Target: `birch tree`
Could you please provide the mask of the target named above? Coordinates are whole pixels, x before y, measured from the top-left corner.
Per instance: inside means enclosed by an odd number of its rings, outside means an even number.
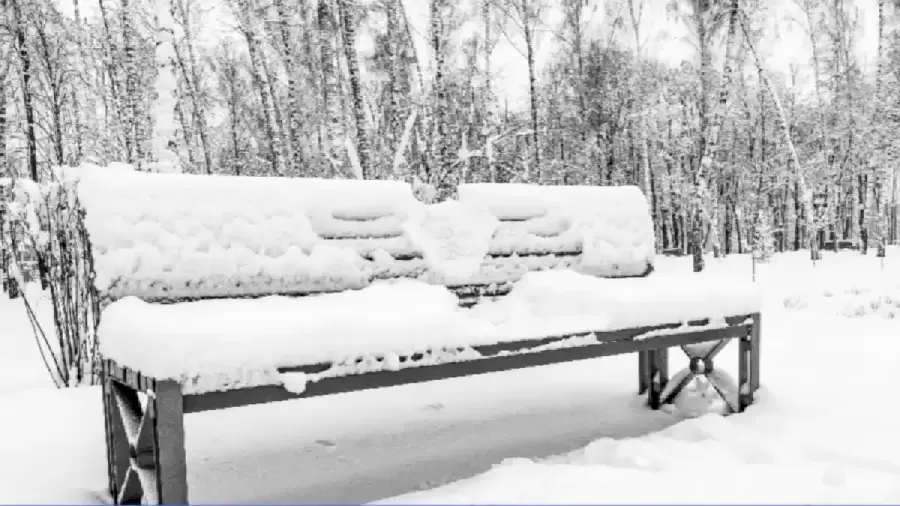
[[[174,40],[175,21],[171,14],[171,7],[170,0],[157,0],[155,13],[157,25],[156,46],[156,63],[158,70],[155,86],[156,94],[152,143],[154,162],[154,170],[160,172],[181,172],[181,163],[175,148],[175,136],[177,127],[175,119],[177,81],[174,70],[175,55]]]

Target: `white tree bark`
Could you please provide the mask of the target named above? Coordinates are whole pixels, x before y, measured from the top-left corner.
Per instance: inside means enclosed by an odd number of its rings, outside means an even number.
[[[156,20],[157,24],[156,59],[158,70],[155,86],[157,96],[155,104],[152,140],[153,161],[150,165],[151,170],[159,172],[181,172],[181,163],[175,148],[177,125],[176,116],[177,97],[177,82],[174,70],[175,53],[174,46],[174,20],[171,14],[170,0],[156,0]]]
[[[788,149],[790,165],[794,172],[802,198],[811,257],[814,261],[819,259],[817,232],[813,218],[812,191],[808,188],[798,155],[791,137],[789,126],[781,100],[772,82],[761,61],[750,36],[745,18],[743,15],[740,22],[745,38],[745,42],[755,61],[764,86],[770,95],[776,110],[779,120],[779,126],[784,142]]]

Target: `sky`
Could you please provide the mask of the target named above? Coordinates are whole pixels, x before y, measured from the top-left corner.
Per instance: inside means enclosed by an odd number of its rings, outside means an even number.
[[[765,28],[766,35],[757,48],[768,71],[788,77],[792,66],[796,67],[798,92],[807,93],[812,90],[811,47],[807,38],[805,24],[796,22],[803,17],[793,0],[765,0],[770,13]],[[681,21],[666,15],[666,0],[634,0],[644,2],[644,12],[641,22],[643,54],[675,67],[684,61],[697,60],[696,51],[690,42],[688,28]],[[499,96],[507,99],[509,108],[526,107],[528,94],[527,67],[521,35],[514,27],[499,39],[492,56],[495,89]],[[188,0],[202,15],[202,22],[197,27],[201,46],[211,49],[221,38],[236,36],[233,30],[234,22],[223,0]],[[874,69],[874,57],[877,46],[877,0],[848,0],[858,8],[859,20],[856,52],[861,62],[870,69]],[[539,70],[556,55],[560,45],[556,32],[562,21],[562,15],[554,0],[549,0],[541,19],[542,29],[538,32],[536,43],[536,65]],[[427,40],[428,1],[424,0],[402,0],[412,26],[413,35],[420,61],[425,63],[427,76],[431,61]],[[607,39],[609,35],[609,23],[618,0],[588,0],[584,13],[586,32],[594,38]],[[83,16],[98,16],[98,0],[79,0]],[[629,22],[620,32],[618,38],[624,46],[634,49],[634,41]],[[371,37],[363,31],[358,42],[359,51],[364,55],[372,49]],[[73,16],[73,0],[56,0],[65,14]],[[477,9],[476,0],[459,0],[459,9]],[[463,26],[460,31],[482,30],[475,21]]]
[[[770,11],[764,37],[757,48],[767,70],[786,77],[790,75],[792,65],[796,66],[798,91],[802,94],[811,92],[813,83],[811,61],[812,51],[804,23],[798,23],[804,16],[793,0],[765,0]],[[656,59],[676,68],[684,61],[699,61],[697,51],[690,40],[688,28],[682,21],[666,15],[667,0],[643,0],[644,12],[640,27],[643,56]],[[511,102],[521,103],[527,96],[527,67],[524,58],[506,41],[499,45],[494,60],[505,63],[503,69],[504,75],[497,81],[506,83],[505,91]],[[877,47],[877,0],[849,0],[858,8],[859,19],[857,55],[867,68],[874,69],[874,58]],[[592,17],[591,32],[595,37],[605,38],[609,32],[608,27],[609,18],[602,2],[591,1],[593,5],[600,3]],[[552,33],[544,33],[539,45],[543,50],[537,62],[539,66],[554,56],[554,50],[558,45]],[[625,46],[634,50],[634,41],[630,23],[626,23],[627,28],[621,31],[618,40]],[[551,16],[546,19],[546,23],[552,26],[558,26],[560,16]],[[415,3],[420,0],[405,0],[409,3]]]

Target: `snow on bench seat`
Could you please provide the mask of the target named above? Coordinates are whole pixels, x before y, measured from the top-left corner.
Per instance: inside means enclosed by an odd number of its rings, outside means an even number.
[[[721,320],[727,317],[752,314],[761,311],[762,296],[757,284],[748,281],[743,283],[732,280],[720,280],[710,275],[690,273],[656,273],[642,278],[610,279],[581,274],[568,269],[527,273],[514,286],[510,294],[499,300],[483,303],[472,310],[477,317],[491,322],[503,335],[517,335],[521,338],[580,333],[587,330],[608,331],[702,320]]]
[[[727,283],[700,276],[657,275],[625,280],[599,279],[570,271],[527,273],[505,299],[461,310],[455,295],[446,288],[408,279],[375,283],[361,290],[303,298],[269,297],[252,300],[210,300],[167,305],[147,303],[131,296],[115,302],[105,309],[98,333],[102,356],[158,379],[178,379],[188,392],[198,393],[285,382],[277,369],[313,364],[334,364],[317,377],[325,377],[480,358],[473,346],[549,337],[721,318],[758,312],[762,303],[756,285]],[[592,344],[597,340],[579,338],[567,344],[573,346]],[[409,360],[416,353],[424,355],[424,360]]]
[[[581,272],[604,277],[624,277],[645,275],[652,266],[654,253],[654,233],[652,220],[646,200],[637,186],[604,187],[592,186],[550,186],[526,184],[513,184],[479,183],[459,185],[458,193],[460,202],[487,206],[502,223],[491,244],[490,252],[494,254],[513,254],[546,253],[578,256],[576,268]]]
[[[239,300],[231,299],[207,300],[173,304],[151,304],[131,296],[112,303],[104,311],[98,332],[102,356],[154,377],[188,381],[196,390],[219,389],[277,382],[277,367],[343,361],[361,356],[390,353],[405,355],[440,346],[464,346],[490,334],[486,324],[468,317],[459,307],[457,297],[444,287],[408,280],[397,280],[390,282],[377,282],[363,289],[303,298],[273,297]]]

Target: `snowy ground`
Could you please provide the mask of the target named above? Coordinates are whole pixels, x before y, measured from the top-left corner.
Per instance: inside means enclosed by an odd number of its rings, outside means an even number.
[[[900,251],[894,248],[886,262],[852,253],[828,254],[814,269],[802,253],[782,255],[757,270],[767,296],[764,316],[761,400],[746,413],[725,418],[709,415],[693,418],[646,410],[635,395],[637,357],[615,357],[535,369],[188,416],[187,421],[189,480],[194,503],[402,502],[455,503],[764,503],[900,503],[900,409],[896,404],[897,368],[900,360]],[[106,503],[102,417],[98,388],[54,391],[47,380],[20,302],[0,299],[0,503]],[[706,276],[749,278],[751,261],[744,256],[711,262]],[[716,364],[735,372],[736,350],[728,347]],[[662,259],[658,270],[689,269],[688,259]]]

